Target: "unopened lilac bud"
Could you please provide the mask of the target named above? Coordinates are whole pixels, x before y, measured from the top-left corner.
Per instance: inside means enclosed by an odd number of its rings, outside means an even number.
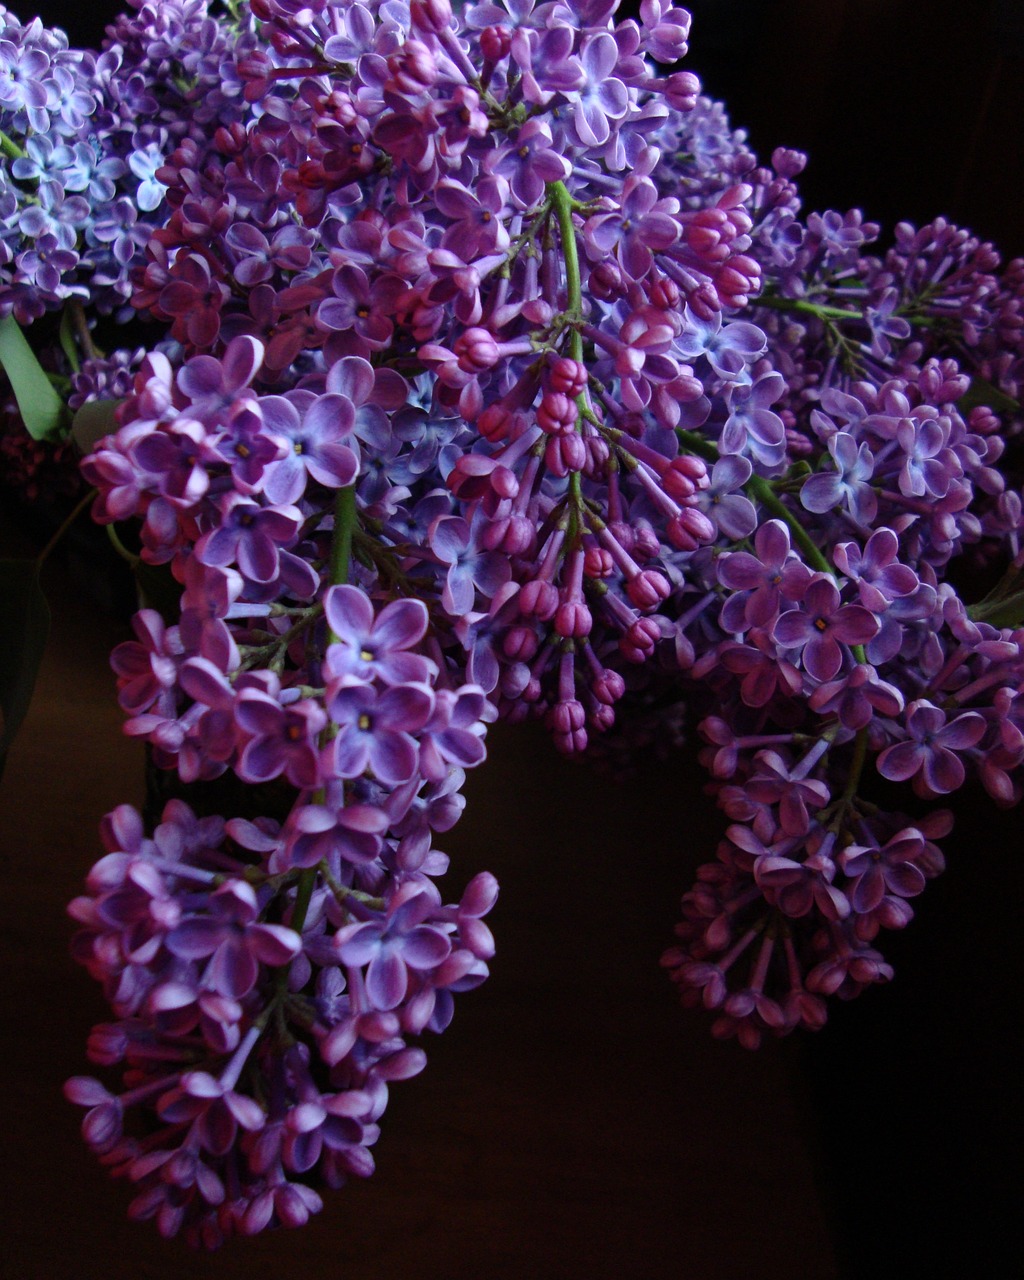
[[[684,112],[694,109],[701,91],[701,84],[697,76],[688,71],[679,71],[667,76],[661,84],[668,105],[676,110]]]
[[[552,390],[571,397],[579,396],[586,388],[588,379],[586,367],[579,361],[566,357],[558,357],[551,364],[548,375],[549,384]]]
[[[670,593],[670,584],[664,575],[654,570],[648,569],[640,572],[626,584],[626,594],[636,608],[646,611],[656,608]]]
[[[635,542],[636,532],[633,525],[623,520],[614,520],[608,523],[608,531],[614,540],[628,553],[632,552]]]
[[[388,66],[394,85],[401,94],[418,95],[430,89],[437,80],[438,71],[434,55],[428,46],[421,41],[411,38],[397,51],[388,57]]]
[[[597,436],[586,436],[585,441],[587,452],[586,474],[593,478],[604,478],[611,454],[610,446],[607,441]]]
[[[652,305],[663,310],[674,310],[679,308],[682,298],[681,291],[675,281],[667,277],[662,277],[653,283],[650,289],[649,296]]]
[[[510,410],[499,401],[486,407],[479,416],[477,420],[477,426],[481,435],[491,443],[496,443],[505,438],[508,432],[513,416]]]
[[[553,626],[556,633],[565,638],[582,639],[589,635],[593,624],[591,611],[584,601],[578,599],[562,602],[555,613]]]
[[[568,395],[558,392],[545,392],[537,411],[537,423],[546,434],[555,437],[564,436],[574,431],[578,415],[577,405]]]
[[[628,661],[638,664],[645,662],[654,652],[657,643],[660,638],[660,633],[657,623],[651,618],[641,618],[632,623],[620,641],[620,651]]]
[[[635,526],[635,538],[633,556],[639,560],[651,560],[660,553],[661,545],[655,530],[646,520],[638,520]]]
[[[458,361],[459,368],[468,373],[479,373],[491,368],[498,362],[500,355],[498,344],[488,330],[478,327],[474,327],[466,330],[456,341],[453,348]]]
[[[551,726],[558,734],[569,734],[584,727],[585,721],[585,711],[582,703],[574,699],[568,699],[557,702],[549,714],[549,721]]]
[[[594,695],[600,703],[610,706],[617,702],[623,695],[625,691],[625,681],[619,673],[606,668],[593,682],[591,686]]]
[[[480,45],[481,51],[486,61],[493,64],[498,63],[508,55],[511,45],[512,33],[508,28],[500,26],[491,26],[484,29],[480,34]]]
[[[504,534],[499,544],[494,548],[501,551],[507,555],[518,556],[528,553],[535,540],[536,530],[534,523],[527,517],[519,515],[510,517],[505,526]]]
[[[421,32],[439,35],[451,28],[453,15],[449,0],[412,0],[410,7],[410,17],[411,25]]]
[[[693,551],[700,545],[713,541],[715,537],[715,527],[712,521],[703,513],[692,507],[687,507],[678,515],[669,520],[667,530],[670,542],[679,550]]]
[[[603,548],[597,547],[587,548],[584,559],[584,574],[591,579],[605,578],[611,575],[614,569],[614,562],[610,552]]]
[[[560,478],[572,472],[580,472],[586,463],[587,454],[584,441],[577,433],[565,436],[549,438],[545,452],[545,463],[549,471]]]
[[[621,275],[617,266],[608,259],[599,263],[592,268],[589,278],[589,290],[594,296],[603,301],[609,301],[618,295],[621,291],[622,281]]]
[[[534,580],[524,584],[519,593],[518,600],[521,614],[525,617],[535,617],[542,621],[550,620],[558,606],[558,590],[551,582],[544,580]]]
[[[511,627],[506,633],[502,643],[503,650],[506,657],[513,661],[522,662],[529,662],[535,655],[539,647],[539,639],[535,631],[522,624]]]
[[[704,461],[692,455],[683,455],[671,460],[661,475],[661,485],[665,492],[678,501],[684,501],[693,496],[698,489],[708,488],[710,482]]]
[[[599,703],[590,711],[589,722],[590,726],[600,732],[604,733],[611,729],[615,722],[615,713],[611,705]]]
[[[807,155],[795,150],[779,147],[773,152],[771,160],[773,170],[781,177],[791,179],[795,177],[805,168],[807,161]]]

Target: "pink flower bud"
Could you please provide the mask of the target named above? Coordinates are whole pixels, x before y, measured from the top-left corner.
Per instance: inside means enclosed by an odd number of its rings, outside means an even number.
[[[687,507],[677,516],[670,519],[667,529],[669,540],[678,550],[693,551],[701,544],[713,541],[715,534],[715,527],[712,521],[703,513],[692,507]]]
[[[521,589],[518,598],[521,615],[525,617],[535,617],[542,621],[550,620],[558,606],[558,590],[551,582],[543,580],[534,580],[526,583]]]
[[[655,608],[669,595],[671,587],[668,580],[662,573],[649,569],[640,572],[626,584],[626,594],[635,607],[646,612]]]
[[[582,639],[589,635],[592,628],[593,621],[590,609],[582,600],[566,601],[559,605],[554,618],[554,631],[564,638]]]
[[[508,55],[511,45],[512,33],[506,28],[498,26],[491,26],[484,29],[480,35],[480,47],[486,61],[492,63],[498,63]]]
[[[571,397],[579,396],[586,388],[588,379],[586,367],[578,361],[567,357],[558,357],[551,363],[548,376],[549,384],[552,390]]]
[[[412,0],[410,7],[410,17],[411,25],[421,32],[438,35],[450,29],[452,22],[452,11],[449,0]]]
[[[459,368],[468,373],[482,372],[493,367],[501,357],[498,344],[488,330],[478,327],[473,327],[466,330],[456,341],[453,349],[458,361]]]
[[[578,411],[575,403],[567,394],[550,391],[545,393],[537,410],[537,423],[546,434],[555,437],[565,436],[573,431],[578,417]]]
[[[549,437],[545,452],[545,465],[556,476],[563,477],[571,472],[578,472],[582,470],[586,462],[587,455],[584,440],[578,435],[574,433],[566,436]]]
[[[610,553],[605,548],[592,547],[587,549],[584,560],[584,574],[589,578],[598,579],[610,576],[614,569],[614,562]]]

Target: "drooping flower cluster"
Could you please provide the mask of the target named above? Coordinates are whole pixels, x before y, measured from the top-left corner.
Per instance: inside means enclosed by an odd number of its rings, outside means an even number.
[[[137,522],[141,560],[170,574],[179,608],[142,611],[113,659],[128,726],[184,784],[233,776],[259,790],[263,811],[202,820],[174,806],[151,837],[123,810],[107,822],[108,855],[92,873],[76,950],[106,985],[121,1021],[95,1039],[94,1058],[127,1064],[126,1097],[77,1081],[90,1142],[143,1187],[133,1212],[202,1240],[303,1219],[318,1203],[311,1183],[365,1170],[386,1082],[423,1064],[404,1036],[447,1023],[451,993],[484,976],[493,881],[477,876],[459,906],[443,906],[430,878],[444,869],[431,837],[458,819],[462,771],[482,761],[488,721],[543,716],[559,750],[626,753],[695,721],[726,829],[714,862],[702,868],[665,964],[685,1000],[716,1011],[715,1031],[745,1043],[825,1022],[827,995],[849,996],[891,975],[878,936],[911,920],[911,901],[940,869],[949,813],[886,799],[890,782],[931,803],[977,776],[999,804],[1019,800],[1024,759],[1021,501],[1008,447],[1019,433],[1024,271],[954,227],[898,228],[893,250],[871,257],[878,230],[857,211],[802,214],[796,182],[805,158],[781,149],[762,167],[690,72],[672,69],[686,51],[690,16],[660,0],[617,22],[615,2],[449,6],[446,0],[253,0],[224,22],[197,3],[148,7],[111,29],[109,95],[92,115],[135,177],[151,231],[122,262],[140,315],[163,326],[157,349],[79,374],[84,399],[136,371],[113,431],[83,463],[100,522]],[[119,1115],[136,1101],[158,1117],[150,1136],[121,1135]],[[126,139],[127,104],[152,100],[146,134]],[[26,316],[54,301],[29,289]]]

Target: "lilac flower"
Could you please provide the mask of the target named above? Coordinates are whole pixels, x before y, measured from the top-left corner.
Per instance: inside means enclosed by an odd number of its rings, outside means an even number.
[[[754,541],[755,553],[735,552],[722,556],[716,565],[719,582],[737,593],[727,599],[722,612],[722,627],[732,633],[739,633],[751,626],[768,627],[774,622],[784,601],[799,598],[811,572],[792,554],[788,527],[781,520],[768,520],[757,530]]]
[[[267,498],[274,504],[290,504],[299,500],[304,493],[308,476],[331,489],[348,487],[357,476],[359,462],[358,443],[351,438],[355,420],[355,409],[345,396],[328,393],[319,397],[308,391],[295,390],[282,396],[263,396],[259,402],[266,432],[284,442],[287,451],[282,459],[269,463],[263,487]]]
[[[190,916],[167,935],[166,947],[181,959],[210,959],[204,976],[211,987],[229,998],[240,999],[253,989],[258,980],[260,964],[277,967],[287,964],[301,949],[301,940],[296,932],[282,925],[258,922],[259,905],[254,890],[243,881],[229,880],[214,891],[209,898],[210,914]]]
[[[827,446],[835,465],[835,471],[821,471],[808,478],[800,490],[800,501],[806,510],[816,513],[824,513],[835,507],[845,507],[859,524],[869,526],[874,522],[878,508],[877,496],[871,484],[874,471],[874,458],[866,442],[859,445],[850,433],[839,431],[830,437]]]
[[[894,835],[881,846],[851,844],[838,855],[838,862],[851,882],[847,891],[853,911],[866,914],[876,909],[887,893],[902,898],[917,896],[925,887],[925,877],[917,863],[923,858],[925,842],[921,833],[913,828],[907,828]]]
[[[808,584],[801,599],[802,607],[786,611],[776,620],[772,632],[774,639],[786,648],[801,651],[804,668],[814,679],[823,682],[831,680],[838,674],[843,662],[843,645],[864,645],[878,632],[879,624],[873,614],[860,605],[841,604],[839,591],[830,576],[818,573]]]
[[[417,767],[418,751],[413,734],[421,729],[433,712],[434,696],[425,684],[407,683],[392,686],[379,693],[373,686],[362,683],[345,683],[353,677],[344,677],[328,687],[327,712],[338,730],[327,750],[329,766],[340,777],[355,778],[368,768],[383,783],[394,787],[411,779]]]
[[[350,677],[360,682],[380,681],[388,685],[428,682],[434,672],[433,664],[425,656],[408,651],[422,640],[428,625],[428,614],[422,600],[404,599],[392,601],[376,614],[366,594],[350,584],[331,587],[324,597],[324,612],[333,637],[325,657],[325,669],[331,679]]]
[[[918,699],[908,705],[905,721],[907,738],[888,747],[880,753],[877,762],[878,771],[885,777],[894,781],[914,780],[916,789],[926,795],[946,794],[961,787],[965,774],[964,765],[958,754],[976,745],[985,731],[985,718],[976,712],[964,712],[949,721],[944,711],[926,699]]]
[[[415,972],[436,968],[450,954],[451,944],[446,935],[434,926],[422,923],[432,912],[432,904],[425,894],[415,894],[396,901],[385,920],[353,924],[338,931],[333,945],[340,960],[347,965],[366,965],[366,994],[374,1008],[384,1010],[396,1009],[405,996],[409,980],[409,969]]]
[[[508,560],[494,552],[480,550],[478,542],[481,524],[486,522],[475,516],[472,526],[461,517],[443,516],[430,529],[430,547],[441,564],[448,566],[441,598],[442,605],[452,617],[462,617],[474,608],[476,588],[489,600],[511,576]],[[478,508],[481,518],[484,513]]]
[[[276,699],[254,688],[240,692],[234,708],[234,719],[246,738],[237,765],[238,776],[250,783],[265,782],[283,773],[296,787],[315,788],[320,781],[318,735],[325,726],[327,717],[318,702],[307,699],[283,705]]]

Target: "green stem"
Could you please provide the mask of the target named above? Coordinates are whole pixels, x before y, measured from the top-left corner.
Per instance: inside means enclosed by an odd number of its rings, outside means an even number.
[[[80,299],[71,299],[68,304],[68,310],[76,337],[86,358],[94,360],[100,358],[102,354],[93,341],[83,304]]]
[[[141,562],[141,557],[128,550],[124,545],[112,524],[106,526],[107,537],[118,556],[126,562],[134,570]]]
[[[557,219],[566,275],[566,314],[574,321],[578,321],[582,314],[582,288],[575,226],[571,217],[575,203],[564,183],[560,180],[547,185],[549,200]],[[569,356],[579,363],[583,363],[583,340],[576,323],[570,327]],[[580,473],[572,472],[569,478],[569,489],[574,511],[578,513],[583,503]],[[576,399],[579,417],[576,431],[580,431],[589,407],[584,390]]]
[[[815,316],[821,319],[854,320],[864,322],[864,316],[862,312],[839,308],[800,299],[789,299],[773,294],[757,297],[752,304],[756,306],[763,306],[782,311],[794,311]]]
[[[581,279],[576,238],[576,232],[572,217],[573,200],[563,181],[548,184],[549,199],[557,217],[566,275],[567,311],[571,317],[579,317],[582,305]],[[570,338],[570,356],[580,362],[582,358],[582,337],[574,325]]]
[[[778,497],[767,480],[755,474],[751,476],[744,486],[748,493],[786,523],[794,540],[798,544],[813,567],[821,572],[832,573],[831,566],[792,513]],[[677,429],[677,438],[690,452],[712,463],[719,461],[720,454],[716,446],[696,433],[682,429]]]
[[[347,583],[349,578],[353,539],[357,518],[357,509],[354,486],[349,486],[338,491],[335,502],[333,535],[329,565],[330,585],[341,585]],[[291,928],[300,933],[305,920],[319,868],[313,867],[303,870],[299,877],[295,902],[291,917]],[[314,803],[321,804],[325,801],[324,791],[321,787],[314,794]],[[338,639],[328,628],[328,645]],[[331,725],[321,734],[325,744],[329,737]]]
[[[36,558],[36,567],[39,571],[50,554],[81,513],[90,505],[97,496],[97,489],[90,489],[82,498],[61,524]]]
[[[25,157],[26,153],[16,142],[7,135],[4,131],[0,130],[0,153],[13,160]]]
[[[332,585],[342,585],[347,583],[349,579],[353,539],[357,518],[356,500],[354,487],[350,486],[339,490],[336,497],[334,513],[334,530],[330,560],[330,580]]]

